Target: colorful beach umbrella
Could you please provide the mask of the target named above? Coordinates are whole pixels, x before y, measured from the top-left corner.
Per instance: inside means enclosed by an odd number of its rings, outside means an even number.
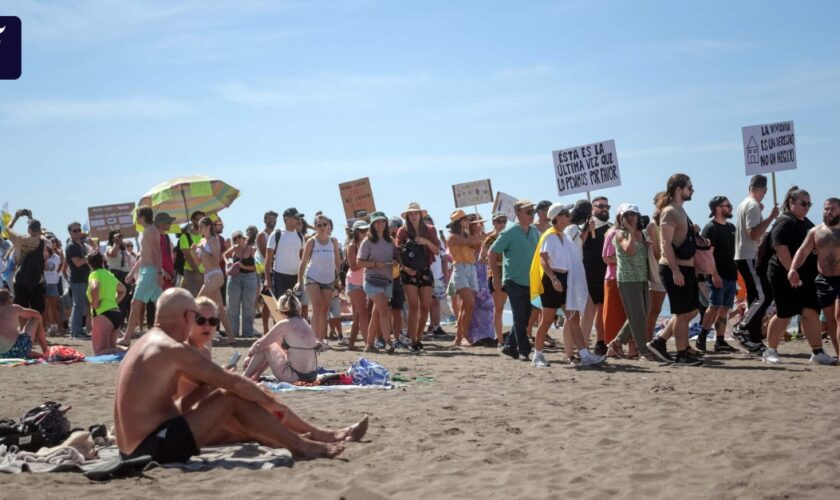
[[[156,212],[166,212],[175,219],[175,223],[181,224],[188,222],[191,213],[198,210],[208,214],[214,214],[225,208],[229,207],[239,195],[239,190],[216,178],[205,176],[190,176],[188,177],[179,177],[157,185],[145,194],[139,202],[138,206],[149,206]]]

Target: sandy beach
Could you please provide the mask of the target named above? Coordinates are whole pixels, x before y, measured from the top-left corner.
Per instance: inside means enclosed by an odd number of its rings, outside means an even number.
[[[449,349],[443,340],[428,343],[425,356],[373,354],[369,357],[407,378],[428,377],[397,389],[328,393],[298,392],[279,396],[304,416],[329,427],[349,424],[367,413],[371,415],[370,431],[362,443],[352,443],[337,460],[299,461],[292,467],[267,471],[223,470],[195,473],[156,469],[139,476],[97,484],[76,473],[2,476],[3,497],[90,497],[105,495],[126,498],[205,498],[209,497],[347,499],[406,498],[834,498],[839,485],[840,448],[832,441],[837,423],[837,368],[809,365],[806,342],[784,342],[785,365],[769,366],[746,354],[707,356],[707,367],[672,367],[641,361],[612,360],[602,369],[582,369],[560,365],[561,352],[547,350],[551,368],[540,370],[500,355],[492,348]],[[0,368],[0,416],[14,418],[47,399],[72,404],[71,423],[85,427],[97,423],[112,425],[113,384],[118,365],[81,364]],[[321,355],[322,364],[335,369],[348,367],[360,354],[337,349]],[[235,348],[214,348],[215,361],[227,360]],[[89,344],[65,339],[61,342],[89,353]],[[236,349],[247,350],[245,340]]]

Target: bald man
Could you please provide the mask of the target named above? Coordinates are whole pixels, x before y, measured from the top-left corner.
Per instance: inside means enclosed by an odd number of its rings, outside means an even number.
[[[264,388],[240,375],[227,371],[214,363],[186,342],[197,313],[196,302],[189,292],[180,288],[171,288],[163,293],[157,303],[157,314],[154,327],[135,344],[122,361],[118,375],[114,409],[114,419],[118,446],[123,457],[128,458],[149,455],[158,463],[186,462],[191,456],[199,454],[201,446],[255,441],[267,446],[288,449],[297,457],[306,459],[336,456],[344,450],[346,441],[358,441],[367,431],[367,417],[355,425],[339,430],[322,429],[305,422]],[[214,388],[212,392],[181,414],[173,401],[181,375]]]

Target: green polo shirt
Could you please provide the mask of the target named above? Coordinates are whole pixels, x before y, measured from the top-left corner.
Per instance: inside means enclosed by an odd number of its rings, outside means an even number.
[[[530,225],[527,234],[518,223],[503,230],[490,248],[494,253],[503,255],[503,281],[510,280],[519,285],[526,287],[530,285],[530,269],[532,261],[539,239],[539,233],[536,226]]]

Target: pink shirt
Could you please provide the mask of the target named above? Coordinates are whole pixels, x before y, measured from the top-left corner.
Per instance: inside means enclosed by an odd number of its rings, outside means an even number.
[[[612,227],[605,235],[605,239],[601,257],[616,257],[616,250],[613,242],[616,231],[616,229]],[[617,277],[617,264],[615,263],[608,264],[605,276],[605,281],[615,281]]]

